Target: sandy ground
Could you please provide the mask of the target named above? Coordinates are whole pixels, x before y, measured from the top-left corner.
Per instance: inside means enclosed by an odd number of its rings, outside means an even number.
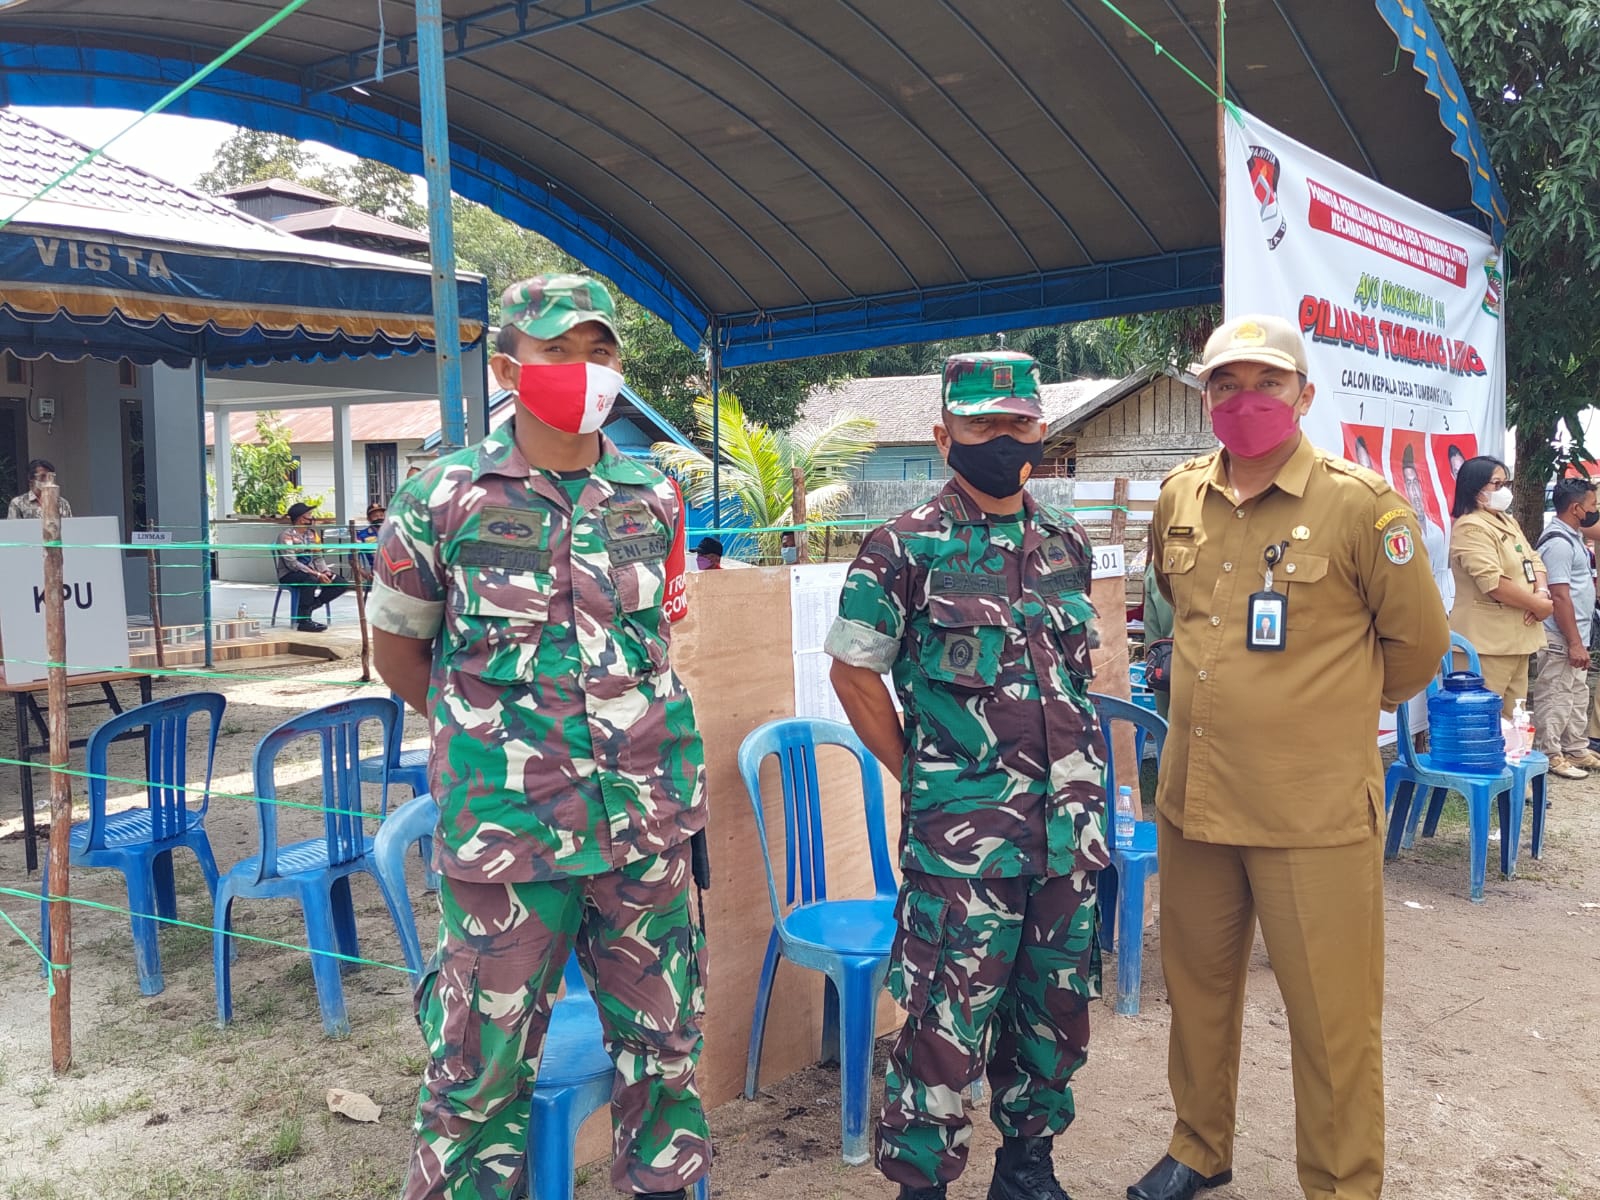
[[[164,995],[139,996],[124,917],[85,909],[78,914],[74,999],[75,1067],[62,1079],[49,1073],[47,1000],[36,957],[13,930],[0,928],[0,1198],[96,1197],[106,1200],[347,1200],[398,1196],[423,1048],[411,1015],[408,979],[393,968],[366,966],[345,980],[353,1035],[337,1042],[321,1037],[306,956],[264,945],[244,945],[234,969],[237,1021],[225,1031],[215,1025],[209,934],[181,927],[163,933]],[[1387,1104],[1389,1195],[1420,1200],[1600,1198],[1600,1046],[1594,1015],[1600,960],[1600,781],[1556,784],[1544,860],[1522,859],[1520,877],[1504,882],[1492,868],[1485,904],[1468,904],[1464,818],[1452,809],[1438,835],[1388,866]],[[1162,1153],[1173,1116],[1165,1084],[1166,1002],[1154,929],[1147,934],[1142,1015],[1123,1019],[1098,1002],[1090,1060],[1076,1081],[1078,1121],[1057,1144],[1058,1174],[1077,1200],[1117,1197]],[[820,1066],[714,1111],[715,1196],[755,1200],[891,1198],[895,1191],[871,1170],[838,1162],[838,1075]],[[1219,1200],[1297,1196],[1287,1034],[1281,1000],[1259,947],[1250,984],[1234,1185],[1207,1194]],[[249,794],[249,757],[259,734],[281,719],[345,692],[327,685],[355,677],[347,668],[217,684],[231,699],[218,749],[217,792]],[[223,868],[254,850],[255,816],[248,802],[217,796],[207,824]],[[293,904],[242,901],[235,913],[240,930],[298,944],[304,936]],[[401,956],[373,885],[356,882],[364,955],[395,964]],[[997,1139],[981,1105],[975,1117],[971,1170],[950,1191],[955,1200],[983,1197]],[[384,1107],[377,1124],[356,1124],[326,1112],[328,1087],[363,1091]],[[209,924],[202,881],[191,860],[179,864],[180,916]],[[78,871],[74,893],[120,907],[126,899],[114,872]],[[0,886],[28,891],[19,840],[0,840]],[[33,937],[39,909],[16,895],[0,895],[0,909]],[[0,833],[16,825],[15,771],[0,769]],[[579,1171],[582,1200],[610,1196],[604,1162]],[[284,811],[285,837],[308,836],[321,822],[316,813]],[[130,747],[113,771],[138,773]],[[286,795],[315,802],[305,785]],[[419,904],[424,942],[432,925]]]

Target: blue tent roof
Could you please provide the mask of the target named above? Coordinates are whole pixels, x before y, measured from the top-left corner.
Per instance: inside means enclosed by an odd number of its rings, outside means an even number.
[[[454,189],[551,238],[663,317],[690,346],[710,337],[728,366],[1215,300],[1220,293],[1214,100],[1200,81],[1216,78],[1215,0],[956,0],[862,3],[858,0],[586,0],[580,5],[444,0]],[[1505,209],[1461,88],[1423,0],[1229,0],[1229,97],[1299,140],[1442,212],[1473,213],[1498,237]],[[319,4],[300,10],[181,98],[171,110],[314,139],[415,172],[422,168],[414,7]],[[0,23],[0,101],[145,107],[270,14],[272,5],[181,0],[29,0]],[[1418,70],[1394,69],[1403,51]]]

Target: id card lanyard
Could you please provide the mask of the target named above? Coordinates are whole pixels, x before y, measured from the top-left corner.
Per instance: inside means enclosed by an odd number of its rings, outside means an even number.
[[[1287,596],[1274,592],[1274,569],[1283,559],[1289,548],[1289,543],[1285,541],[1265,548],[1263,556],[1265,562],[1264,590],[1249,596],[1246,638],[1247,649],[1254,651],[1283,651],[1286,643]]]

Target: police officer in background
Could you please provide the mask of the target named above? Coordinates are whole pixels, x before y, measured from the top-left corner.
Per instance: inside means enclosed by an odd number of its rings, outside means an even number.
[[[1314,448],[1298,426],[1314,395],[1300,332],[1278,317],[1252,316],[1226,322],[1207,341],[1199,377],[1221,450],[1190,461],[1167,476],[1151,523],[1152,555],[1175,614],[1171,717],[1158,790],[1162,962],[1171,1005],[1169,1073],[1177,1119],[1167,1155],[1127,1192],[1133,1200],[1183,1200],[1231,1180],[1245,987],[1257,920],[1285,1003],[1290,1034],[1300,1183],[1306,1197],[1377,1200],[1384,1166],[1382,1044],[1384,795],[1378,745],[1378,716],[1422,689],[1448,649],[1448,625],[1412,508],[1379,475]]]
[[[660,472],[624,455],[599,431],[623,382],[612,298],[598,281],[571,275],[535,278],[507,289],[491,371],[519,400],[515,417],[481,443],[438,460],[399,488],[379,536],[369,616],[376,630],[375,663],[385,682],[431,721],[430,785],[441,812],[434,843],[441,879],[439,945],[418,990],[419,1017],[431,1054],[423,1077],[405,1200],[504,1200],[521,1195],[530,1098],[553,1001],[572,947],[595,994],[608,1050],[615,1061],[612,1186],[625,1193],[675,1200],[708,1171],[711,1147],[694,1075],[701,1047],[703,937],[690,914],[691,836],[705,824],[703,750],[689,696],[671,668],[664,600],[669,549],[682,518],[676,491]]]
[[[1106,865],[1104,747],[1088,695],[1091,550],[1085,534],[1066,513],[1036,502],[1024,488],[1044,449],[1037,366],[1026,354],[984,353],[951,357],[943,368],[943,416],[933,435],[955,477],[937,497],[870,533],[850,570],[826,648],[835,660],[831,679],[853,726],[871,752],[902,779],[902,879],[888,988],[908,1014],[889,1056],[875,1161],[905,1200],[938,1200],[965,1167],[971,1131],[960,1093],[988,1068],[992,1118],[1004,1137],[988,1193],[990,1200],[1065,1200],[1052,1165],[1052,1141],[1075,1116],[1070,1080],[1087,1055],[1090,998],[1098,994],[1095,906],[1097,871]],[[890,671],[906,717],[903,727],[881,677]]]

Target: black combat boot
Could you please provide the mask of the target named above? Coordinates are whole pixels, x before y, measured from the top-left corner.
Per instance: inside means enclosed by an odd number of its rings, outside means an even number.
[[[943,1183],[922,1187],[912,1187],[901,1183],[898,1194],[898,1200],[946,1200],[946,1187]]]
[[[1052,1160],[1053,1137],[1014,1137],[1006,1136],[996,1155],[995,1171],[987,1194],[987,1200],[1072,1200],[1055,1179]]]

